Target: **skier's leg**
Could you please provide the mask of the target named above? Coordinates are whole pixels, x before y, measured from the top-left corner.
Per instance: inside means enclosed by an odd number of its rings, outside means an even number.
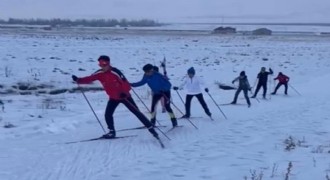
[[[271,94],[276,94],[277,91],[281,85],[281,83],[280,84],[279,82],[275,88],[274,92]]]
[[[242,89],[240,88],[239,87],[235,93],[234,100],[233,99],[232,104],[236,104],[237,100],[239,94]]]
[[[244,96],[246,100],[248,105],[250,106],[251,105],[250,100],[248,96],[248,89],[243,89]]]
[[[163,113],[166,112],[165,105],[165,100],[163,96],[160,100],[161,102],[162,111]]]
[[[173,127],[177,126],[177,120],[170,105],[171,101],[170,102],[171,96],[171,95],[170,91],[167,91],[163,93],[163,95],[165,99],[165,107],[167,112],[169,113]]]
[[[155,136],[156,137],[158,137],[158,135],[156,131],[154,129],[152,124],[147,118],[139,109],[134,106],[135,103],[131,96],[129,97],[122,101],[122,102],[135,116],[139,119],[144,126],[148,128],[149,132]]]
[[[263,89],[263,98],[266,98],[267,88],[267,83],[266,83],[262,85]]]
[[[193,95],[187,95],[189,94],[186,95],[185,108],[186,112],[184,116],[182,117],[185,118],[189,118],[191,114],[190,111],[191,105],[191,101],[193,97]]]
[[[205,112],[208,116],[211,116],[211,114],[205,101],[203,97],[203,94],[201,93],[199,94],[196,95],[196,96],[198,100],[202,106]]]
[[[262,85],[263,84],[259,84],[258,82],[254,95],[251,97],[257,97],[255,96],[259,93],[258,92],[260,89]]]
[[[112,138],[116,136],[114,124],[113,114],[115,110],[119,103],[119,101],[117,100],[110,99],[107,104],[107,105],[105,113],[105,118],[109,131],[110,132],[102,136],[109,138]]]
[[[285,89],[285,93],[287,96],[288,87],[288,83],[284,83]]]
[[[160,99],[162,96],[161,94],[153,94],[152,98],[151,109],[151,122],[154,126],[155,125],[156,119],[155,107],[157,103]]]

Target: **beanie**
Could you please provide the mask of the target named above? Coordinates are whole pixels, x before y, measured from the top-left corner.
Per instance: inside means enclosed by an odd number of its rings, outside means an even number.
[[[110,62],[110,60],[109,56],[103,55],[101,55],[98,59],[99,62],[101,60]]]
[[[147,65],[143,66],[143,71],[146,72],[147,72],[153,69],[154,67],[154,66],[150,64],[145,64]]]
[[[99,66],[105,66],[110,65],[110,58],[108,56],[102,55],[98,58],[99,64]]]
[[[195,69],[192,67],[188,69],[187,72],[188,74],[192,74],[195,75]]]
[[[153,69],[154,71],[159,72],[159,68],[156,66],[154,66]]]

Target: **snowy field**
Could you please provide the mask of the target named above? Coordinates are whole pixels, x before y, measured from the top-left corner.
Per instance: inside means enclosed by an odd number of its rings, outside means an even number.
[[[145,180],[242,180],[246,179],[259,180],[285,180],[328,180],[330,175],[330,95],[329,91],[330,67],[330,37],[312,36],[222,36],[199,34],[144,35],[131,33],[107,34],[89,34],[77,32],[61,34],[8,33],[0,35],[0,99],[4,104],[0,110],[0,180],[128,180],[132,179]],[[110,55],[112,65],[122,70],[130,82],[136,82],[142,78],[142,66],[148,63],[159,65],[165,55],[167,62],[167,69],[172,85],[179,85],[189,67],[193,66],[196,70],[196,75],[202,77],[210,90],[210,95],[203,93],[215,121],[209,120],[195,98],[192,102],[192,122],[198,127],[198,131],[186,120],[178,120],[183,127],[168,133],[169,140],[160,135],[166,147],[162,149],[152,136],[145,130],[118,131],[122,129],[140,126],[140,122],[120,104],[115,113],[115,123],[118,136],[138,135],[132,138],[65,144],[65,142],[76,141],[101,136],[103,132],[82,94],[74,89],[78,86],[72,82],[71,75],[84,76],[91,74],[98,69],[97,58],[101,55]],[[241,93],[237,105],[219,106],[228,119],[224,118],[212,98],[219,104],[231,102],[235,92],[219,89],[215,82],[230,84],[233,79],[239,75],[240,71],[245,70],[251,85],[255,85],[257,74],[262,66],[271,67],[275,74],[269,78],[267,100],[263,100],[259,91],[259,101],[251,99],[252,107],[248,108]],[[103,115],[108,96],[102,91],[86,91],[86,95],[97,115],[105,127]],[[283,86],[274,97],[269,95],[275,85],[273,78],[281,71],[291,78],[290,83],[301,95],[289,88],[289,95],[285,97]],[[148,86],[134,89],[145,103],[150,107],[150,94]],[[157,116],[160,123],[168,126],[160,129],[165,132],[171,125],[168,115],[161,112],[159,107]],[[172,91],[173,102],[182,112],[185,108],[177,92]],[[147,110],[132,91],[133,97],[142,111],[149,117]],[[183,116],[179,110],[172,106],[177,117]],[[88,87],[100,87],[100,83],[96,82]],[[184,99],[185,91],[178,91]]]

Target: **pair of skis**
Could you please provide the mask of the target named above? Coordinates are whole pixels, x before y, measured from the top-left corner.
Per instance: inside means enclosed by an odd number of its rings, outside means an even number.
[[[125,136],[119,136],[112,138],[105,138],[101,136],[102,137],[88,139],[76,141],[68,142],[64,143],[66,144],[71,144],[75,143],[86,142],[100,140],[110,140],[119,139],[132,137],[136,137],[138,135],[129,135]]]
[[[146,129],[146,127],[144,126],[139,126],[141,127],[130,128],[118,130],[119,131],[124,131],[135,130]],[[169,132],[178,127],[184,127],[181,125],[177,126],[176,126],[169,129],[165,132],[165,134]],[[154,126],[159,128],[160,127],[168,127],[166,126],[163,125],[159,126]]]
[[[89,139],[81,140],[77,141],[67,142],[64,144],[72,144],[76,143],[87,142],[101,140],[110,140],[121,139],[126,138],[137,137],[137,135],[129,135],[125,136],[119,136],[112,138],[105,138],[101,136],[101,137]],[[165,146],[159,137],[155,137],[159,143],[162,148],[165,148]]]
[[[70,144],[83,142],[87,142],[101,140],[110,140],[121,139],[126,138],[137,137],[137,135],[129,135],[125,136],[119,136],[112,138],[105,138],[101,136],[101,137],[94,138],[82,140],[69,142],[65,143],[66,144]],[[116,132],[120,131],[135,130],[143,129],[147,128],[144,126],[140,126],[142,127],[130,128],[119,130]],[[163,149],[164,147],[165,149],[165,146],[159,137],[155,137]],[[165,126],[159,126],[162,127],[167,127]]]

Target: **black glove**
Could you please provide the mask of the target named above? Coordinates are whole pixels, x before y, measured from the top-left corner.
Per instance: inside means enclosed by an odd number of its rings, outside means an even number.
[[[236,83],[234,82],[236,81],[232,81],[232,84]]]
[[[209,92],[209,89],[207,88],[205,88],[205,92]]]
[[[76,82],[78,79],[78,77],[74,75],[72,75],[72,80]]]
[[[173,88],[174,90],[178,90],[179,88],[175,86]]]
[[[161,67],[165,68],[165,63],[163,61],[161,64]]]
[[[124,99],[127,98],[127,94],[125,93],[120,93],[120,98]]]

